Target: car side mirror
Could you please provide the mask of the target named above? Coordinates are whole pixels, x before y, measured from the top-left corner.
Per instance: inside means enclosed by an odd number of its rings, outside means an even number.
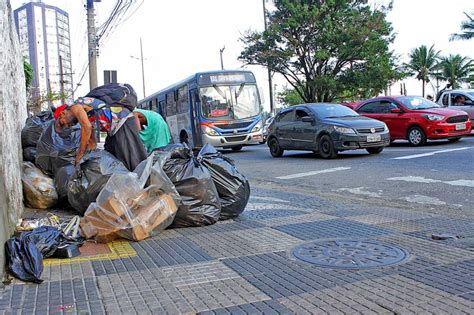
[[[315,122],[314,118],[313,118],[309,116],[306,116],[302,117],[302,122],[311,123]]]
[[[392,113],[402,113],[403,111],[399,108],[394,108],[389,111]]]

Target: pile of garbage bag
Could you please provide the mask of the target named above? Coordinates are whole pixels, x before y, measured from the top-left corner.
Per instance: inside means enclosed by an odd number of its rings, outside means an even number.
[[[32,117],[27,118],[25,125],[21,133],[21,138],[23,153],[23,157],[24,161],[35,162],[36,154],[36,146],[43,131],[46,127],[54,118],[53,113],[49,111],[43,111]]]
[[[58,202],[58,195],[54,185],[53,179],[52,179],[30,162],[24,162],[23,165],[22,179],[24,198],[24,202],[27,207],[39,209],[45,209],[53,207]]]

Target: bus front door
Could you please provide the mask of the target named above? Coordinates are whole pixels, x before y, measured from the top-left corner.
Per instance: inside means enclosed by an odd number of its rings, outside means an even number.
[[[199,108],[200,104],[198,91],[195,89],[189,91],[189,92],[191,119],[192,136],[193,142],[195,147],[200,147],[203,145],[202,142],[200,124],[199,117]]]

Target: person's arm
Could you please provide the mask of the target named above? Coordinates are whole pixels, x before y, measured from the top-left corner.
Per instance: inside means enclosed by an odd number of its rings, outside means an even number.
[[[86,150],[88,146],[93,142],[96,142],[90,138],[93,137],[92,126],[89,120],[86,112],[81,105],[74,105],[71,107],[71,111],[74,115],[78,121],[81,126],[81,134],[80,145],[76,155],[75,163],[78,165]]]

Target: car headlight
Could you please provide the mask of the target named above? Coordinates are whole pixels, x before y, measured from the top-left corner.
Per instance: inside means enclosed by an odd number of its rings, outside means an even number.
[[[263,126],[262,122],[261,121],[257,123],[253,128],[251,132],[257,132],[261,130]]]
[[[355,131],[351,128],[336,126],[334,126],[335,131],[340,132],[338,133],[349,134],[355,134]]]
[[[384,132],[388,132],[389,131],[388,127],[384,122]]]
[[[431,121],[439,121],[444,119],[445,117],[445,116],[433,114],[423,114],[422,116]]]
[[[220,135],[212,128],[207,126],[203,126],[202,129],[203,132],[208,135],[215,136]]]

